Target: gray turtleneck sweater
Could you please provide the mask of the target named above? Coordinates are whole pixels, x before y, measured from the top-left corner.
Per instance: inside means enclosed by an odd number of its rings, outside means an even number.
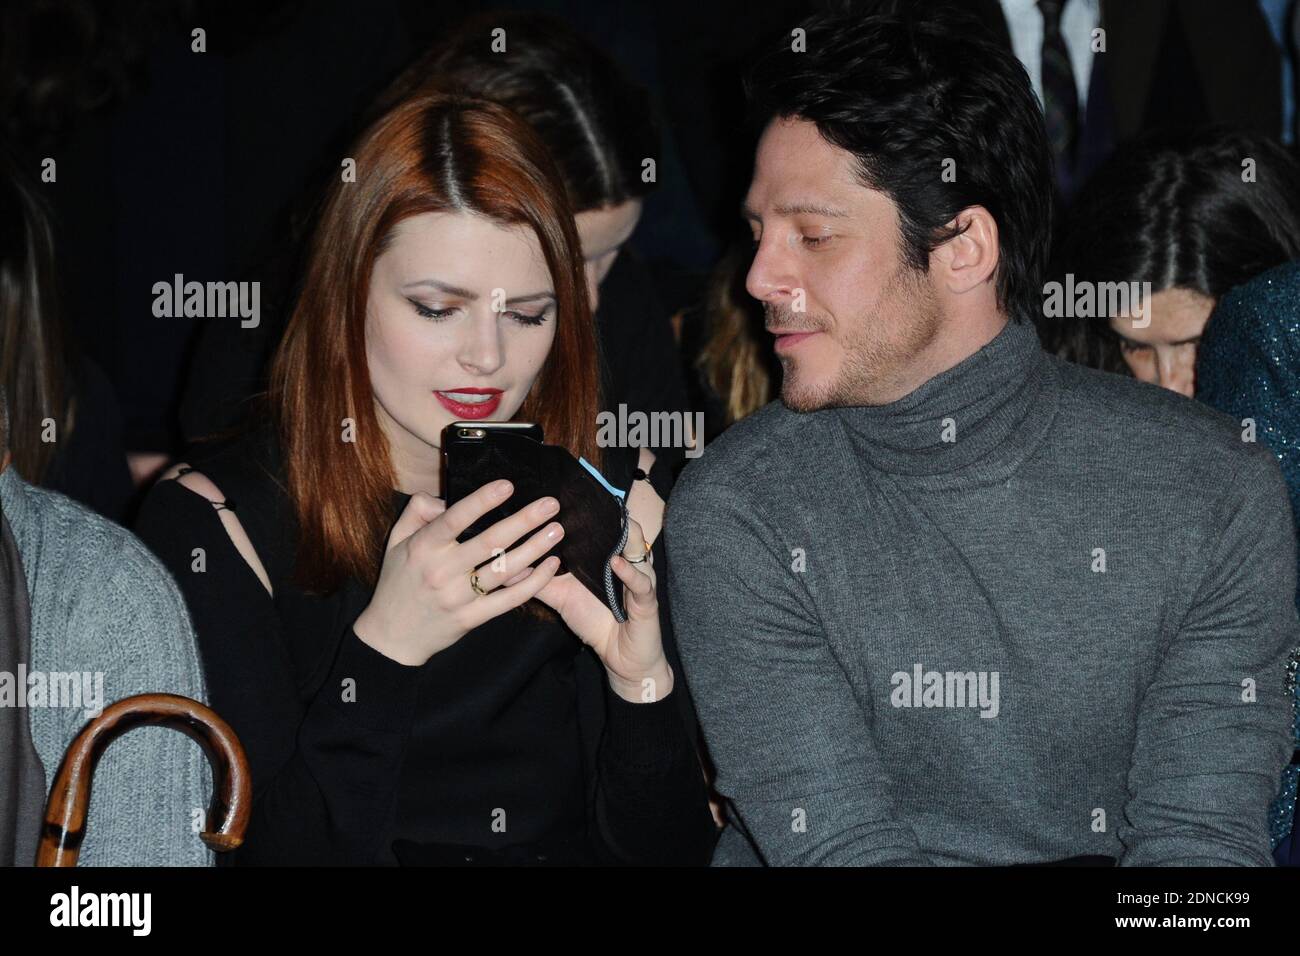
[[[1290,750],[1291,699],[1285,690],[1287,657],[1300,640],[1295,604],[1295,543],[1285,486],[1275,459],[1226,416],[1165,390],[1065,363],[1042,352],[1031,326],[1011,323],[983,349],[892,404],[795,414],[776,401],[730,429],[682,472],[667,513],[668,586],[676,636],[732,822],[720,840],[715,865],[763,860],[771,864],[1010,864],[1099,855],[1130,865],[1271,865],[1266,813]]]
[[[132,533],[58,493],[31,486],[10,466],[0,473],[0,506],[10,524],[22,560],[31,606],[31,659],[24,682],[8,674],[5,695],[22,693],[34,746],[44,768],[47,795],[69,744],[97,711],[122,698],[146,692],[173,693],[206,702],[204,678],[186,605],[171,575]],[[195,826],[207,813],[212,787],[211,769],[199,745],[182,733],[163,727],[139,727],[107,748],[95,771],[80,866],[211,866],[213,855],[202,842]]]

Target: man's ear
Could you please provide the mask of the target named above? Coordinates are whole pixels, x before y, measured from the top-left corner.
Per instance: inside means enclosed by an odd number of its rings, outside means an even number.
[[[960,234],[936,247],[931,254],[931,271],[950,293],[961,294],[977,287],[994,276],[1000,257],[997,222],[983,206],[972,206],[961,210],[948,226],[949,230],[960,229]]]

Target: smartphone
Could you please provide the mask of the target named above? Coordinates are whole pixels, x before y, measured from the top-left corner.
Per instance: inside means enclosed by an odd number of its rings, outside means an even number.
[[[543,429],[538,424],[456,421],[444,430],[442,444],[444,471],[443,491],[448,508],[490,482],[507,478],[515,487],[511,497],[479,518],[457,538],[463,543],[542,497],[552,496],[559,500],[565,535],[551,552],[561,560],[557,574],[571,573],[610,608],[617,621],[625,620],[621,599],[622,585],[613,574],[609,560],[625,546],[628,530],[625,494],[616,490],[591,466],[574,457],[566,448],[543,444]],[[533,562],[533,567],[545,559],[545,555]]]
[[[545,441],[542,426],[536,423],[456,421],[444,429],[442,440],[443,480],[444,497],[448,508],[487,483],[506,478],[514,484],[514,493],[503,504],[487,512],[460,536],[459,541],[467,540],[531,503],[529,491],[538,486],[540,477],[537,473],[536,454]]]
[[[507,422],[456,421],[444,429],[442,449],[445,462],[449,447],[452,443],[462,445],[476,443],[491,442],[501,435],[514,435],[526,437],[540,444],[544,442],[544,433],[541,425],[533,423]]]

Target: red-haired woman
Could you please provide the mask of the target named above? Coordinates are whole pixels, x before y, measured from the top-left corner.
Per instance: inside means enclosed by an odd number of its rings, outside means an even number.
[[[695,744],[694,716],[657,594],[653,559],[642,559],[662,524],[662,483],[648,451],[596,447],[598,360],[578,240],[557,172],[535,133],[507,109],[484,101],[434,95],[400,103],[366,132],[354,150],[355,180],[335,183],[322,215],[299,301],[274,363],[264,422],[210,453],[172,469],[149,493],[136,529],[173,570],[194,617],[213,704],[243,739],[254,774],[255,814],[239,863],[706,863],[715,836]],[[440,433],[448,423],[469,417],[541,423],[547,440],[600,465],[612,484],[629,490],[632,537],[613,570],[624,584],[629,621],[622,623],[571,575],[556,576],[554,556],[528,571],[565,533],[553,499],[541,499],[462,544],[456,537],[511,492],[491,483],[448,509],[439,496]],[[632,481],[639,465],[653,481]]]

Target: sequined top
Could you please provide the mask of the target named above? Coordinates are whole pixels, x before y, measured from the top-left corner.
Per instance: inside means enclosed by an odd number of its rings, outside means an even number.
[[[1273,268],[1225,294],[1214,311],[1197,352],[1197,398],[1241,420],[1244,435],[1263,442],[1275,452],[1286,482],[1300,542],[1300,261]],[[1300,765],[1294,761],[1284,770],[1282,790],[1270,809],[1270,832],[1275,848],[1293,829]],[[1288,687],[1295,695],[1298,648],[1291,658],[1287,674]],[[1300,696],[1293,726],[1300,751]],[[1300,608],[1300,585],[1295,599]]]

